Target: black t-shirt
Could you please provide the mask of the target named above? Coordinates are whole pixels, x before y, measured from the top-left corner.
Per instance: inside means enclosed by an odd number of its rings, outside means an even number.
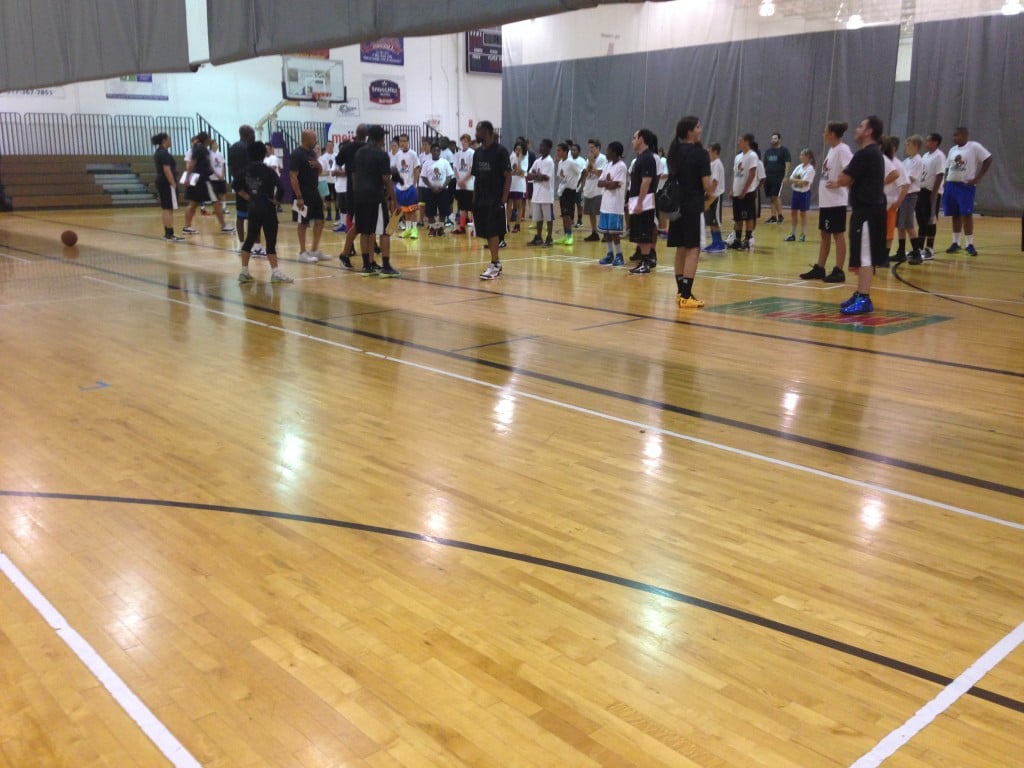
[[[294,149],[289,158],[289,171],[298,174],[299,188],[303,196],[315,197],[318,193],[318,182],[320,173],[322,169],[314,152],[306,149],[300,145]]]
[[[390,159],[386,151],[379,147],[367,144],[358,150],[355,154],[352,168],[354,172],[354,181],[351,174],[348,188],[356,203],[361,204],[378,204],[384,202],[386,197],[384,176],[390,180],[391,173]]]
[[[763,163],[764,163],[766,176],[782,176],[785,174],[786,164],[791,162],[791,156],[789,150],[785,147],[774,148],[770,147],[764,152]]]
[[[177,180],[176,162],[169,150],[161,146],[157,148],[154,154],[154,161],[157,174],[157,183],[170,184],[167,180],[163,168],[170,165],[171,171],[171,175]]]
[[[251,162],[244,169],[243,173],[239,177],[244,185],[244,189],[249,193],[249,205],[262,203],[271,204],[280,197],[280,180],[275,171],[262,163]]]
[[[682,193],[682,207],[686,209],[703,209],[705,195],[703,182],[703,178],[711,175],[709,154],[701,145],[693,143],[678,143],[670,154],[673,175],[679,180]]]
[[[630,182],[628,194],[629,198],[638,197],[643,178],[651,178],[651,183],[648,190],[648,194],[656,194],[658,186],[658,162],[654,153],[648,148],[637,156],[630,174]]]
[[[354,158],[356,153],[366,145],[366,142],[361,140],[352,140],[341,145],[336,156],[336,167],[345,166],[346,177],[347,181],[347,189],[351,190],[353,188],[354,174]]]
[[[878,206],[886,207],[886,198],[884,190],[885,165],[883,155],[879,146],[873,143],[862,148],[855,153],[843,172],[854,180],[850,189],[849,202],[852,208],[858,208]]]
[[[501,144],[494,142],[489,147],[481,146],[474,151],[471,172],[474,178],[474,206],[482,208],[500,206],[504,192],[506,174],[511,174],[511,164],[508,150]]]
[[[210,178],[213,173],[209,150],[204,144],[198,143],[191,148],[191,159],[193,163],[193,173],[199,174],[201,182]]]
[[[237,190],[241,188],[247,168],[249,164],[248,151],[248,145],[241,140],[232,144],[228,149],[227,160],[229,173],[232,181],[232,187]]]

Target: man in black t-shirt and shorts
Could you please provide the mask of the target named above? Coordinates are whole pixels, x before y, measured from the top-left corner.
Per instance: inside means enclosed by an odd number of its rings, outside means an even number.
[[[349,189],[350,203],[360,240],[364,275],[378,275],[382,277],[399,277],[399,272],[392,267],[390,261],[390,236],[393,214],[398,207],[394,192],[391,169],[391,160],[384,148],[385,133],[383,127],[376,125],[369,128],[367,132],[368,143],[355,153]],[[372,260],[375,238],[379,238],[383,266],[378,271]]]
[[[887,202],[884,189],[885,163],[879,144],[883,130],[882,120],[873,115],[864,119],[856,128],[855,139],[860,148],[842,172],[838,180],[828,184],[850,188],[849,254],[850,270],[858,270],[858,288],[848,300],[841,305],[841,313],[846,315],[865,314],[874,311],[869,292],[875,268],[887,266],[889,261],[885,240]]]
[[[314,149],[317,143],[317,134],[311,130],[302,130],[300,144],[289,157],[290,179],[296,205],[298,226],[297,232],[300,248],[299,261],[306,263],[314,263],[330,258],[318,250],[324,223],[324,213],[323,202],[318,188],[320,174],[322,169]],[[306,232],[309,222],[313,223],[312,249],[306,250]]]
[[[627,198],[627,209],[629,213],[629,240],[638,246],[640,262],[637,266],[629,270],[630,274],[650,274],[654,265],[650,255],[657,237],[655,199],[658,187],[658,160],[654,151],[657,145],[657,136],[649,129],[641,128],[632,137],[632,143],[636,156],[629,179],[629,186]]]
[[[335,168],[337,173],[344,173],[346,180],[346,191],[343,198],[339,198],[339,205],[345,205],[348,213],[353,214],[351,203],[353,197],[352,192],[354,184],[354,158],[356,153],[366,145],[368,127],[362,123],[357,126],[354,139],[341,145],[336,158]],[[354,246],[357,233],[353,222],[346,234],[345,242],[339,259],[345,269],[353,269],[351,259],[355,254]]]
[[[492,261],[479,277],[489,280],[500,277],[502,270],[499,255],[499,248],[506,232],[505,208],[509,195],[511,183],[511,164],[508,150],[496,141],[492,122],[484,120],[477,124],[476,137],[480,145],[475,151],[472,162],[472,173],[474,180],[473,212],[476,234],[486,240]]]
[[[682,197],[678,217],[669,223],[668,246],[675,249],[675,272],[677,291],[677,303],[679,308],[690,309],[702,308],[705,303],[692,295],[692,288],[699,259],[703,227],[702,216],[706,199],[712,196],[711,170],[709,153],[699,144],[703,129],[697,116],[686,116],[679,121],[667,158],[670,177],[678,180]]]

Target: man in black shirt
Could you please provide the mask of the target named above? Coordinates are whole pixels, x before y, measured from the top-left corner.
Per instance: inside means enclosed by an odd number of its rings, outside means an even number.
[[[884,190],[885,164],[879,144],[884,129],[881,119],[873,115],[864,119],[856,128],[855,139],[860,148],[835,182],[827,182],[828,186],[850,186],[849,202],[851,207],[850,224],[850,269],[858,272],[858,288],[848,300],[841,305],[841,313],[846,315],[865,314],[874,311],[869,292],[875,268],[888,266],[888,256],[885,239],[887,201]]]
[[[385,131],[380,125],[369,127],[367,134],[368,143],[356,152],[349,179],[350,200],[355,220],[355,228],[360,235],[364,275],[378,275],[382,277],[397,277],[400,273],[390,265],[390,230],[391,218],[397,207],[391,175],[390,157],[384,149]],[[375,269],[371,259],[375,237],[379,237],[383,265],[379,270]]]
[[[249,162],[248,155],[248,149],[255,141],[255,131],[250,125],[241,125],[239,129],[239,140],[228,147],[227,160],[232,189],[235,193],[236,211],[236,232],[240,243],[244,243],[246,239],[246,224],[248,217],[248,200],[237,194],[244,187],[246,170]],[[255,255],[259,255],[262,247],[255,243],[252,249]]]
[[[629,214],[629,240],[637,245],[641,263],[628,271],[632,274],[649,274],[655,265],[651,254],[657,236],[655,217],[655,197],[658,185],[658,161],[655,155],[657,144],[657,138],[653,132],[645,128],[637,131],[632,138],[632,143],[636,156],[630,176],[627,206]]]
[[[771,134],[771,146],[764,152],[763,162],[765,170],[765,186],[770,198],[771,216],[766,223],[782,223],[784,219],[780,198],[780,194],[784,179],[788,177],[791,164],[791,154],[787,147],[781,145],[781,136],[778,132]]]
[[[356,129],[355,138],[351,141],[343,143],[339,149],[336,159],[335,168],[335,174],[344,175],[347,181],[345,196],[344,200],[339,199],[339,208],[343,203],[350,214],[354,211],[351,204],[353,197],[354,157],[357,152],[365,146],[368,130],[366,124],[359,124]],[[339,260],[346,269],[352,269],[351,258],[355,255],[354,246],[357,228],[353,225],[348,228],[345,241]]]
[[[290,177],[298,223],[297,231],[300,248],[299,262],[314,263],[330,258],[318,250],[324,223],[324,215],[323,202],[318,189],[321,167],[314,149],[317,143],[317,134],[311,130],[303,130],[301,134],[300,145],[294,149],[289,159]],[[313,222],[312,249],[306,250],[306,232],[309,221]]]
[[[484,120],[477,124],[476,137],[480,145],[474,153],[471,172],[474,178],[473,211],[476,233],[487,241],[492,261],[479,277],[489,280],[500,277],[502,270],[499,255],[499,248],[506,231],[505,207],[508,200],[511,183],[511,164],[508,150],[496,141],[492,122]]]
[[[669,223],[668,246],[676,248],[675,265],[678,307],[690,309],[702,308],[705,303],[692,295],[692,288],[699,259],[701,240],[703,234],[702,217],[706,198],[713,196],[709,153],[700,144],[702,129],[699,118],[691,115],[680,119],[667,157],[670,177],[678,180],[682,195],[678,218]]]

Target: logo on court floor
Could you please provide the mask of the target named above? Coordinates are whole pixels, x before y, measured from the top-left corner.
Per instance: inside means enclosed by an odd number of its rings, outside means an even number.
[[[952,319],[946,316],[926,315],[901,311],[879,310],[867,315],[845,316],[840,313],[838,304],[777,297],[767,297],[759,299],[709,308],[707,311],[731,315],[746,316],[877,335],[886,335]]]

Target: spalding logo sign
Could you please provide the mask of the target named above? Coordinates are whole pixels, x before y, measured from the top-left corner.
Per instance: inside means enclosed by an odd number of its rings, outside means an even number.
[[[383,105],[394,105],[400,103],[401,99],[400,87],[396,82],[384,79],[372,81],[369,85],[369,98],[372,103]]]

